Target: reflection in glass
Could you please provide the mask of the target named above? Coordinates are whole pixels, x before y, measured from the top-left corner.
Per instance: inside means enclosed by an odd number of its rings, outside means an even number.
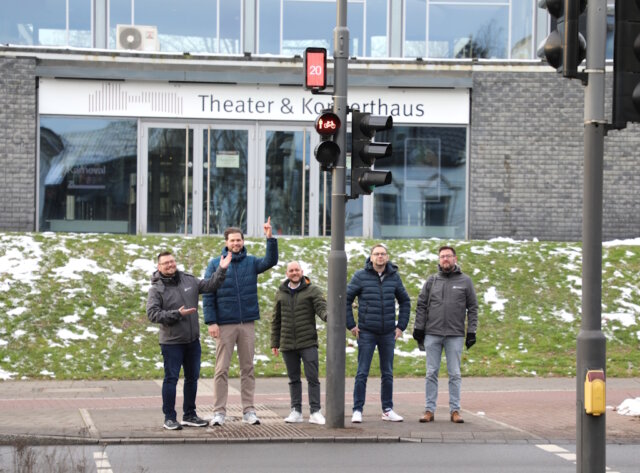
[[[158,128],[149,128],[148,133],[148,193],[147,232],[174,233],[190,233],[192,221],[192,155],[193,131],[184,129]],[[188,175],[184,175],[187,169]]]
[[[336,0],[260,0],[258,6],[258,50],[260,54],[301,55],[307,47],[323,47],[330,51],[333,46],[333,32],[336,22]],[[348,2],[349,14],[347,18],[350,39],[349,52],[350,56],[372,56],[381,57],[387,55],[387,0],[353,0]],[[365,7],[367,12],[365,19]]]
[[[171,0],[110,0],[110,20],[109,47],[116,48],[116,29],[118,24],[148,25],[157,27],[160,51],[172,52],[195,52],[229,54],[241,54],[241,0],[185,0],[178,2]],[[132,4],[134,9],[132,14]]]
[[[374,193],[374,238],[414,238],[427,237],[450,238],[464,238],[465,232],[466,158],[466,127],[417,127],[395,126],[392,130],[375,135],[377,140],[392,142],[393,156],[381,162],[380,167],[392,171],[393,179],[391,184],[376,189]]]
[[[4,1],[0,5],[0,43],[5,44],[28,45],[67,46],[66,7],[66,0],[52,0],[48,1],[38,0],[22,0],[13,2]],[[90,20],[89,15],[81,21],[86,25]],[[88,2],[85,3],[88,10]]]
[[[426,0],[405,0],[405,25],[404,29],[405,33],[404,44],[404,57],[426,57],[426,23],[427,13]]]
[[[316,2],[285,0],[283,7],[283,34],[281,50],[281,55],[290,56],[303,53],[306,47],[321,47],[331,51],[332,39],[332,32],[335,25],[336,8],[334,2]]]
[[[388,48],[387,32],[388,16],[388,0],[367,0],[366,5],[366,30],[367,38],[364,56],[371,57],[388,57],[389,53]]]
[[[309,135],[301,131],[266,131],[266,178],[265,201],[265,217],[271,216],[274,234],[289,235],[308,235],[308,216],[309,188],[308,184],[309,174]]]
[[[509,11],[508,6],[494,5],[472,5],[439,4],[429,6],[429,32],[428,55],[432,58],[507,58],[508,27],[509,23],[508,15]],[[454,22],[449,20],[456,18]]]
[[[512,0],[512,18],[511,22],[512,28],[512,33],[510,59],[528,59],[532,58],[534,54],[533,33],[533,16],[538,2],[533,3],[527,0]]]
[[[137,129],[135,120],[115,120],[82,118],[41,117],[40,122],[39,230],[45,231],[136,233],[136,197]]]
[[[248,130],[222,130],[210,129],[204,131],[203,141],[204,181],[203,189],[205,189],[203,207],[203,234],[222,234],[226,228],[232,226],[241,228],[246,234],[247,230],[247,176]]]
[[[280,8],[281,4],[280,0],[259,0],[258,7],[258,52],[261,54],[267,54],[280,55],[280,41],[281,21]]]
[[[70,46],[88,48],[92,48],[91,23],[91,3],[85,0],[69,0],[69,21],[68,42],[65,43]]]

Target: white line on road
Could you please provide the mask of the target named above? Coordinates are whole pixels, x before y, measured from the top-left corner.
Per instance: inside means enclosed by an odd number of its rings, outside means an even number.
[[[576,454],[572,453],[565,449],[557,445],[549,444],[538,444],[535,446],[546,452],[554,454],[562,459],[576,463],[577,459]],[[610,470],[610,468],[605,466],[607,473],[620,473],[616,471]]]
[[[99,432],[94,423],[87,409],[83,408],[80,408],[79,411],[82,418],[84,422],[90,433],[91,437],[95,438],[99,438]]]

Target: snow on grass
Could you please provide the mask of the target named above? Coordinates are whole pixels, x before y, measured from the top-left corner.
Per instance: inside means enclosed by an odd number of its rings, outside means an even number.
[[[491,305],[491,310],[500,312],[504,310],[504,305],[509,299],[501,299],[498,295],[496,288],[492,286],[488,288],[484,295],[484,300],[485,304]]]
[[[64,279],[77,280],[82,280],[84,277],[79,273],[85,272],[96,273],[105,272],[109,272],[109,271],[98,266],[98,264],[93,260],[86,258],[70,258],[65,266],[53,269],[53,271],[57,277]]]
[[[0,380],[10,380],[18,373],[10,372],[6,371],[0,368]]]
[[[552,312],[553,316],[565,322],[572,323],[575,319],[575,318],[573,314],[569,312],[564,309],[563,309]]]
[[[34,240],[33,237],[26,235],[3,235],[0,239],[0,247],[4,248],[4,254],[0,255],[0,267],[3,273],[11,274],[11,280],[18,282],[29,284],[41,277],[39,273],[42,259],[42,252],[41,245]],[[11,286],[11,282],[3,278],[2,284],[0,284],[0,291],[8,291]]]
[[[605,324],[612,321],[616,321],[620,323],[625,327],[629,327],[636,324],[636,318],[634,314],[628,313],[602,313],[602,319]]]

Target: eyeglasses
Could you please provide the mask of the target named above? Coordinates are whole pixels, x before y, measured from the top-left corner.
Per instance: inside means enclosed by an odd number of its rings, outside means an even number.
[[[452,254],[448,254],[446,255],[440,255],[439,258],[442,259],[452,259],[456,256]]]
[[[387,253],[383,253],[377,252],[376,253],[372,253],[372,256],[376,257],[381,256],[387,256]]]

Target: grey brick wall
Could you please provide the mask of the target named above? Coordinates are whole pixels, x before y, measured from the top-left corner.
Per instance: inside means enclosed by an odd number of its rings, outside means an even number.
[[[584,89],[579,81],[564,79],[556,72],[475,72],[473,78],[470,149],[470,195],[469,218],[470,238],[481,239],[503,236],[519,239],[564,240],[581,240],[582,222]],[[640,128],[632,125],[624,131],[613,131],[605,138],[603,239],[626,238],[640,236],[640,196]],[[606,120],[610,120],[611,77],[610,73],[607,78]]]
[[[35,231],[36,141],[36,93],[35,60],[0,57],[0,229],[7,231]]]

